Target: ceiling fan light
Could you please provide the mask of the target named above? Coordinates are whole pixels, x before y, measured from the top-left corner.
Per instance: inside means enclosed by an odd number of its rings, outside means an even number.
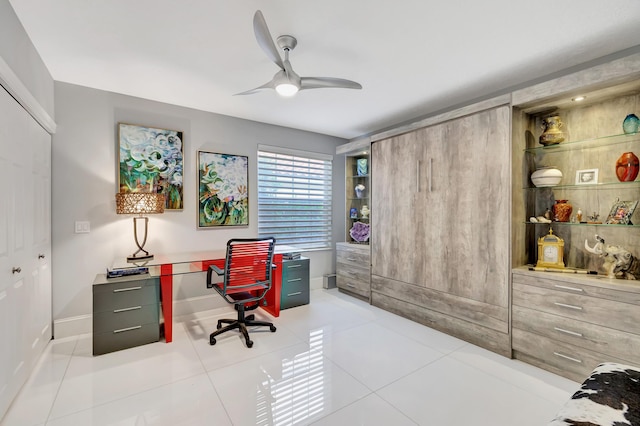
[[[298,92],[299,88],[294,84],[287,82],[286,83],[282,83],[278,84],[275,88],[278,94],[284,97],[290,97],[294,95]]]

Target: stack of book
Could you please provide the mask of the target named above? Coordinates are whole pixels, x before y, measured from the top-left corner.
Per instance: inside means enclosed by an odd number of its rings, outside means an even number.
[[[284,260],[295,260],[300,259],[301,255],[299,252],[291,252],[287,253],[283,253],[282,256]]]

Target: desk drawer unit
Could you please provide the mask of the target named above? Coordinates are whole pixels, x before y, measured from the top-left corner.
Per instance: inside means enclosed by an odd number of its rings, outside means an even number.
[[[336,283],[338,288],[342,291],[369,301],[371,293],[370,272],[370,251],[368,245],[362,245],[346,243],[338,243],[336,246]]]
[[[297,306],[308,304],[310,299],[309,259],[302,257],[300,259],[292,260],[284,260],[282,264],[283,271],[282,272],[281,301],[280,308],[285,309]]]
[[[96,277],[93,287],[93,354],[98,355],[145,344],[158,341],[160,336],[159,309],[159,280],[146,275],[107,279],[103,273]]]
[[[640,307],[638,288],[624,281],[595,278],[564,278],[559,273],[553,278],[548,278],[542,273],[513,273],[512,334],[513,355],[517,358],[574,380],[582,380],[599,362],[612,361],[640,365],[640,325],[635,318]]]

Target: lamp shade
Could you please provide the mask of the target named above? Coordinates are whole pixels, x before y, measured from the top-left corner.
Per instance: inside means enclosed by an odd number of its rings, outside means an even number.
[[[141,215],[148,214],[158,214],[164,212],[165,202],[165,198],[163,194],[151,193],[116,193],[116,214],[137,214]]]

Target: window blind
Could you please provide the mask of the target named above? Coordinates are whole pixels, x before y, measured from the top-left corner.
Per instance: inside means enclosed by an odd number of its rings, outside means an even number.
[[[302,249],[330,248],[332,244],[332,157],[327,155],[260,145],[258,153],[258,232],[261,237],[272,236],[276,238],[277,244],[286,244]]]

